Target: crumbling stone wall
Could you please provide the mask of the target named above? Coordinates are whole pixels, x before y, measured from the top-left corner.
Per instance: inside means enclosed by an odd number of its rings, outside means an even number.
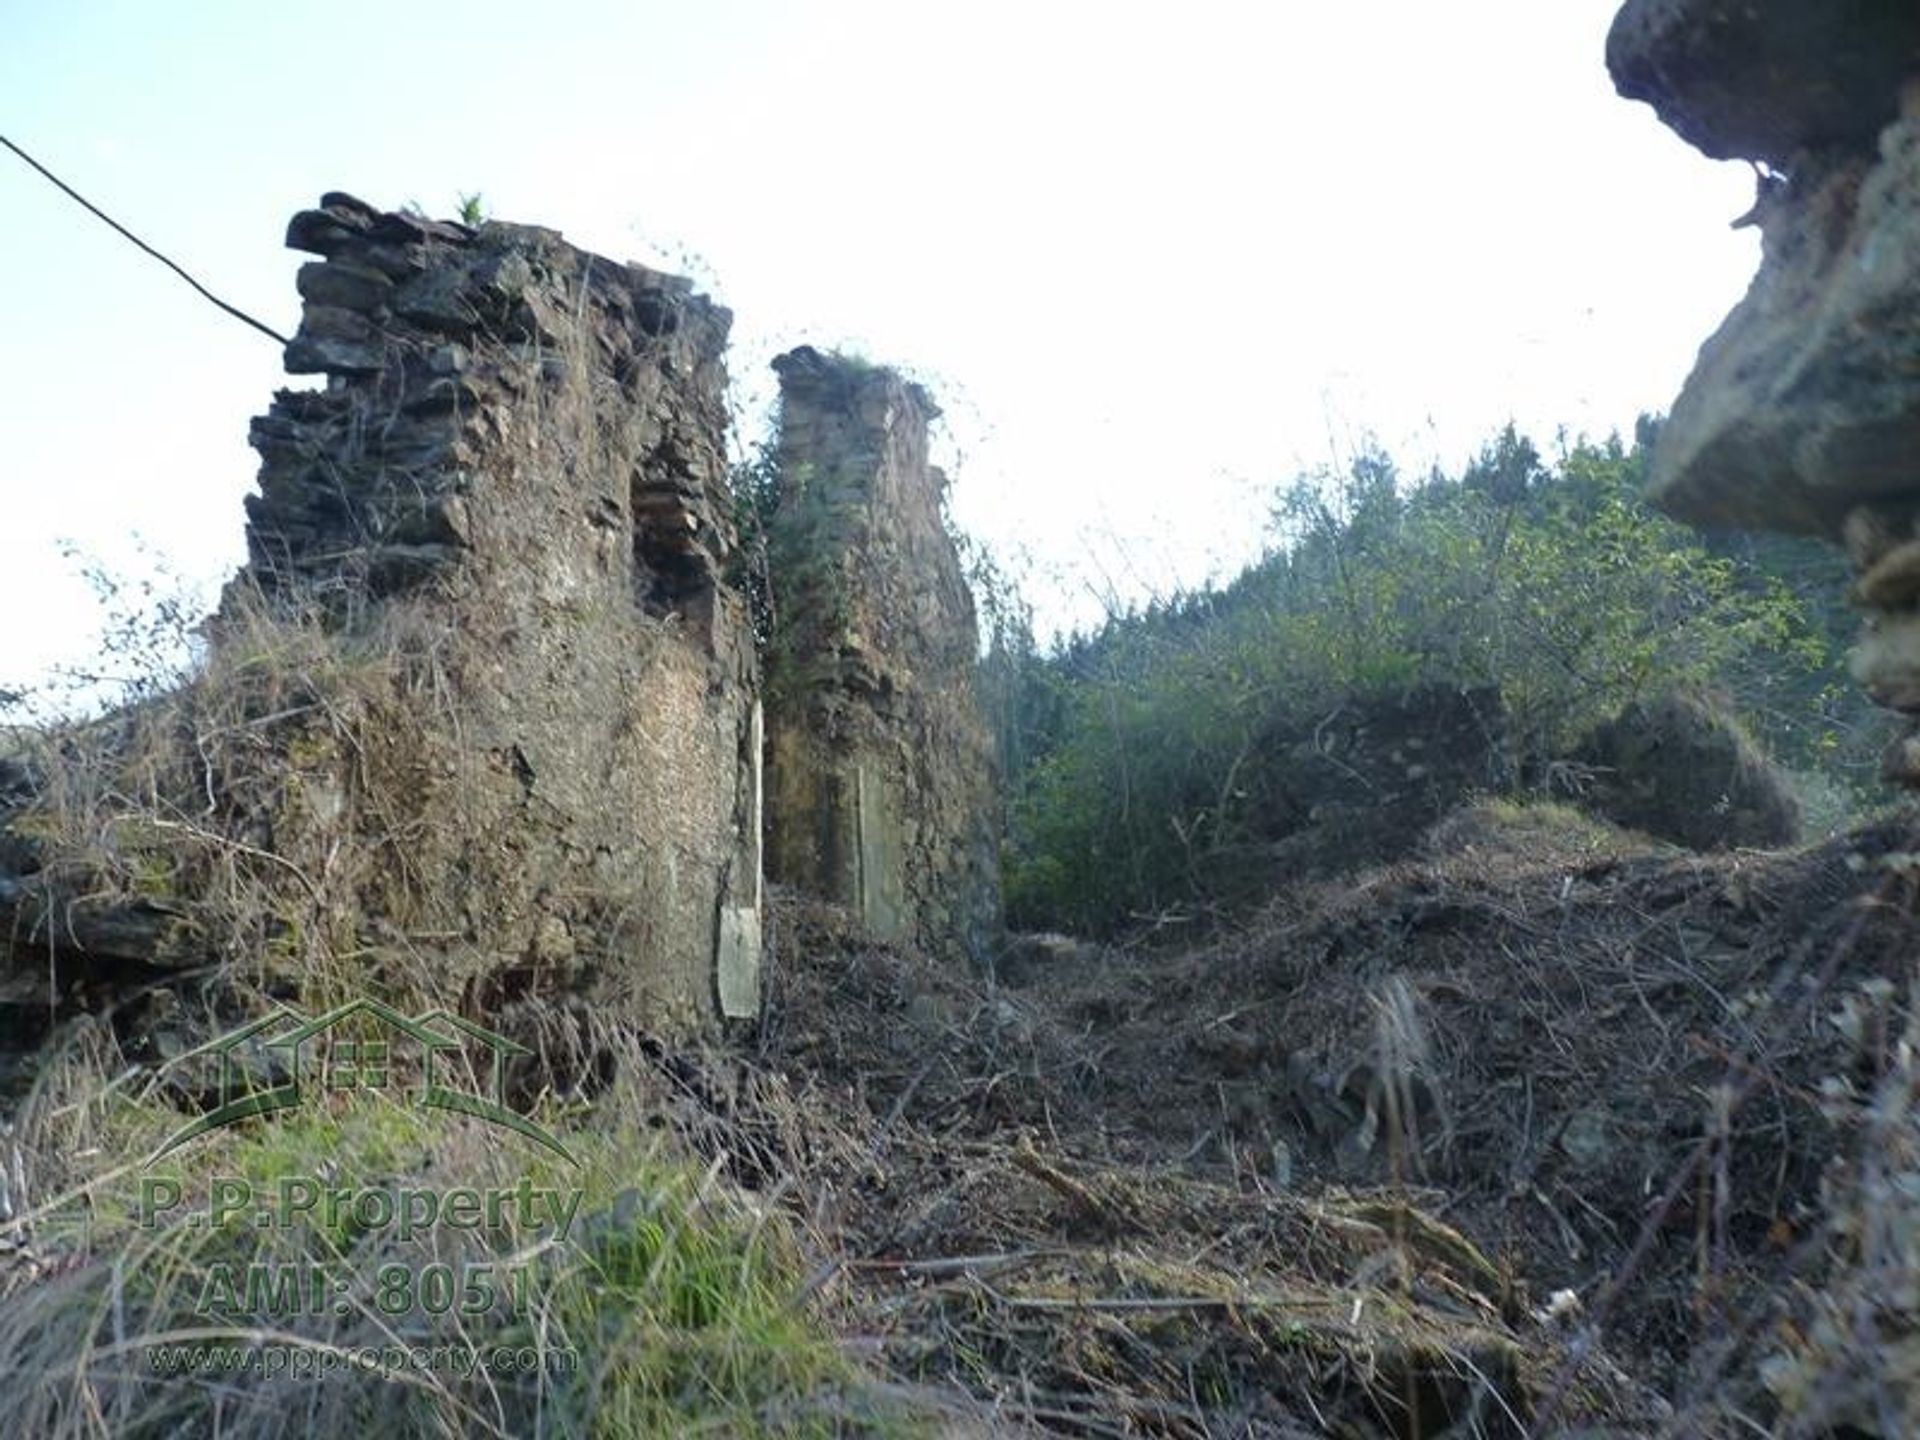
[[[772,877],[856,909],[875,933],[986,961],[999,927],[996,791],[991,740],[974,688],[978,640],[973,606],[956,549],[942,518],[945,477],[928,460],[928,426],[938,412],[925,391],[885,369],[803,347],[775,360],[781,386],[777,496],[767,523],[774,621],[767,662],[767,864]]]
[[[682,280],[589,254],[534,226],[434,222],[334,193],[291,221],[287,243],[319,258],[298,272],[304,318],[285,355],[291,373],[325,376],[324,389],[282,391],[251,430],[262,468],[247,510],[248,563],[222,599],[205,672],[176,694],[62,738],[46,762],[0,770],[0,1007],[39,1003],[50,962],[62,983],[143,983],[164,972],[241,973],[273,990],[400,989],[489,1014],[519,994],[575,995],[662,1028],[759,1015],[763,832],[779,877],[854,906],[877,933],[984,959],[999,927],[991,741],[973,693],[977,638],[970,596],[942,512],[944,477],[927,462],[929,397],[888,372],[800,350],[784,358],[780,499],[767,531],[780,621],[767,647],[769,718],[763,722],[761,662],[745,596],[730,580],[736,548],[722,359],[730,317]]]
[[[1763,263],[1747,295],[1706,344],[1657,442],[1650,482],[1655,503],[1691,523],[1817,534],[1844,541],[1860,576],[1854,598],[1868,613],[1867,634],[1855,656],[1855,672],[1876,701],[1909,715],[1920,715],[1920,337],[1920,5],[1814,5],[1803,0],[1629,0],[1615,17],[1606,58],[1620,93],[1651,103],[1664,121],[1710,157],[1750,159],[1760,173],[1751,222],[1763,233]],[[1887,752],[1889,776],[1920,784],[1920,739],[1909,735]]]
[[[327,376],[323,391],[282,391],[251,432],[262,459],[258,496],[248,500],[249,569],[229,596],[215,642],[233,644],[246,591],[316,601],[334,624],[366,632],[391,622],[427,673],[392,716],[383,747],[411,738],[403,801],[409,892],[432,898],[430,921],[401,915],[390,888],[366,886],[352,898],[364,931],[409,931],[407,946],[456,979],[497,990],[515,975],[625,998],[659,1021],[757,1013],[760,902],[758,685],[745,605],[720,580],[732,539],[726,468],[723,349],[731,317],[679,279],[585,253],[546,229],[493,223],[474,228],[388,213],[338,193],[293,219],[287,243],[322,258],[298,272],[305,316],[285,355],[289,371]],[[282,817],[280,844],[318,857],[329,844],[376,848],[393,823],[393,796],[376,816],[367,801],[366,756],[323,752],[306,766],[299,815]]]

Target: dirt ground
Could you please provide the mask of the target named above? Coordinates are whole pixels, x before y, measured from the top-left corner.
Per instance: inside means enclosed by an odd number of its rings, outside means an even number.
[[[866,938],[844,912],[774,893],[766,1018],[720,1047],[681,1049],[552,1001],[528,1002],[529,1085],[580,1099],[633,1084],[647,1127],[671,1132],[752,1206],[794,1220],[809,1276],[795,1303],[823,1316],[879,1382],[844,1402],[848,1432],[893,1434],[900,1413],[935,1416],[940,1433],[1212,1437],[1818,1436],[1844,1440],[1920,1435],[1920,1026],[1915,1017],[1916,822],[1899,815],[1795,852],[1675,851],[1552,806],[1489,804],[1459,810],[1431,828],[1413,857],[1342,880],[1275,875],[1264,906],[1199,937],[1172,915],[1132,947],[1020,936],[988,976]],[[53,1255],[32,1259],[40,1280],[62,1273]]]
[[[1912,821],[1898,817],[1797,853],[1702,856],[1664,849],[1559,810],[1496,806],[1460,811],[1430,832],[1417,858],[1346,881],[1284,885],[1268,906],[1202,943],[1104,949],[1051,936],[1017,942],[990,981],[861,938],[836,911],[781,899],[770,1023],[727,1065],[681,1060],[683,1129],[751,1186],[773,1188],[806,1210],[825,1257],[816,1283],[849,1335],[893,1375],[951,1407],[956,1433],[1033,1431],[1100,1435],[1906,1434],[1916,1405],[1895,1279],[1864,1230],[1898,1224],[1862,1178],[1891,1155],[1885,1112],[1912,1081],[1900,1031],[1914,982]],[[1812,1299],[1857,1294],[1838,1339]]]

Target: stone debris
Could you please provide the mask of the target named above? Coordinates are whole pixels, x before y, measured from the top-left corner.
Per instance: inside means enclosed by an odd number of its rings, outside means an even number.
[[[1700,851],[1733,848],[1783,848],[1800,839],[1803,814],[1790,784],[1729,715],[1699,698],[1675,693],[1634,702],[1583,739],[1570,758],[1584,771],[1578,799],[1583,808],[1620,825]]]

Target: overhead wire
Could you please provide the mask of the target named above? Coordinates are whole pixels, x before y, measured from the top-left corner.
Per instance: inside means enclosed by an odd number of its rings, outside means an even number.
[[[283,345],[290,343],[287,338],[252,316],[215,295],[186,270],[166,255],[134,234],[123,225],[87,199],[31,155],[4,135],[0,135],[0,145],[11,151],[44,178],[139,249],[166,266],[211,304]]]

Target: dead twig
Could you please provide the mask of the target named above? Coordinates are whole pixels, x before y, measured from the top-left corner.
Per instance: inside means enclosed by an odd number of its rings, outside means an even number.
[[[1126,1228],[1127,1221],[1111,1205],[1081,1182],[1068,1175],[1040,1156],[1026,1136],[1022,1135],[1011,1154],[1015,1166],[1063,1196],[1091,1217],[1114,1229]]]

